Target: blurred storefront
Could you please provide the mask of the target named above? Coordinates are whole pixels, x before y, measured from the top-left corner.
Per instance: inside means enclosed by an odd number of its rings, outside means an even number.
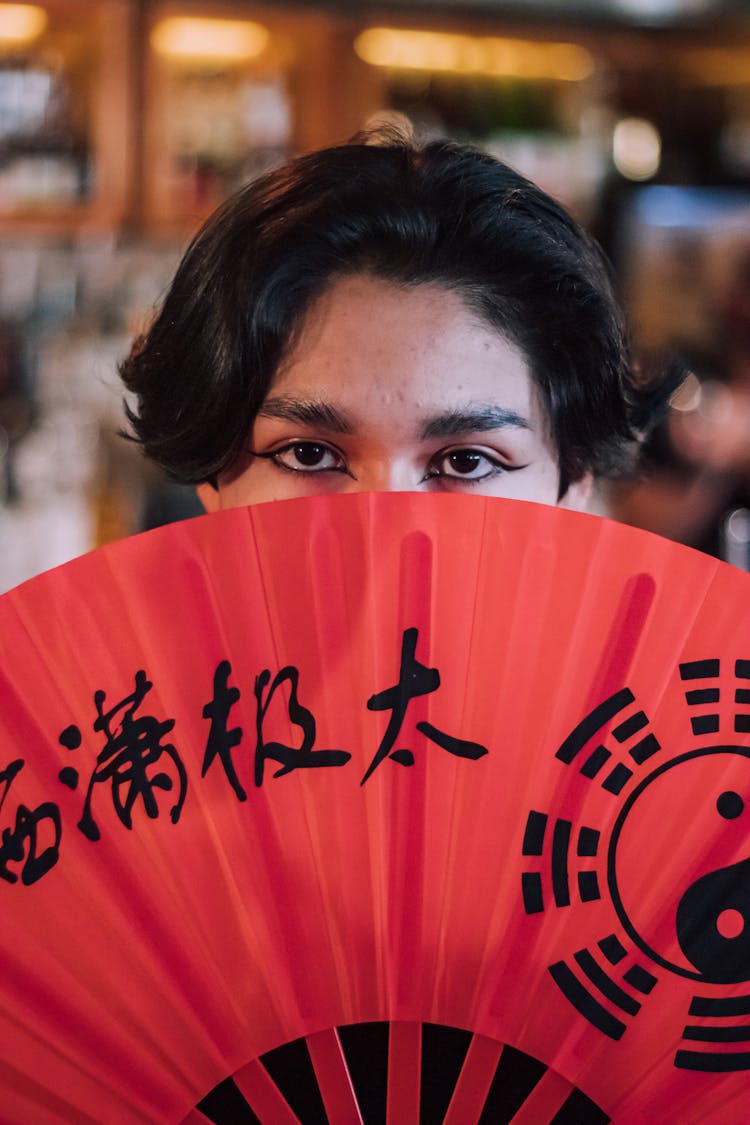
[[[647,486],[625,485],[606,499],[615,515],[726,554],[727,516],[750,503],[750,364],[743,350],[750,346],[750,133],[750,18],[736,5],[708,0],[552,0],[449,2],[213,3],[209,0],[46,0],[35,4],[0,4],[0,590],[102,542],[198,510],[190,493],[153,478],[132,446],[116,435],[124,417],[115,367],[151,313],[191,232],[229,191],[290,154],[345,139],[378,113],[406,112],[422,133],[473,140],[514,164],[567,204],[603,243],[612,258],[644,363],[676,346],[694,373],[652,448],[653,475]],[[720,414],[740,422],[730,454]],[[690,520],[702,502],[700,527]]]

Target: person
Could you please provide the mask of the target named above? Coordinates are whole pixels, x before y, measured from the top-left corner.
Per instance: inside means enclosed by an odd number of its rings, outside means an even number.
[[[301,155],[240,189],[209,218],[188,247],[156,318],[121,366],[133,437],[174,481],[196,485],[207,510],[321,493],[381,490],[476,492],[583,509],[595,477],[615,474],[630,463],[653,410],[654,390],[640,386],[631,365],[625,326],[604,255],[562,206],[523,176],[479,149],[445,140],[419,143],[406,128],[390,126],[363,132],[348,143]]]

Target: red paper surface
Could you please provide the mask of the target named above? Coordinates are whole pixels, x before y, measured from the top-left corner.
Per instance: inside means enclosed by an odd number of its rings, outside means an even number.
[[[220,513],[126,540],[27,583],[0,599],[0,878],[3,972],[0,981],[0,1121],[16,1123],[181,1121],[213,1086],[281,1043],[345,1024],[376,1020],[443,1023],[513,1046],[553,1068],[537,1103],[553,1105],[561,1079],[579,1088],[617,1122],[739,1122],[750,1114],[750,578],[696,552],[605,520],[498,499],[397,494],[291,501]],[[335,1045],[323,1036],[315,1048],[335,1077]]]

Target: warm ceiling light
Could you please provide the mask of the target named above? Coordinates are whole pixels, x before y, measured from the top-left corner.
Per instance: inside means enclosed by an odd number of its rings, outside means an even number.
[[[159,53],[169,57],[198,62],[202,61],[243,62],[258,56],[268,44],[269,32],[265,27],[253,21],[205,18],[172,17],[161,21],[154,28],[150,37],[151,46]]]
[[[639,118],[624,118],[617,122],[613,134],[613,160],[617,169],[625,178],[635,181],[642,181],[652,178],[658,170],[661,162],[661,138],[657,129],[650,121]]]
[[[711,47],[686,51],[681,55],[683,63],[691,78],[700,85],[719,86],[750,85],[750,50],[745,47]]]
[[[0,3],[0,44],[6,44],[10,43],[23,44],[28,43],[40,35],[47,25],[47,12],[39,6],[26,4],[12,4]]]
[[[394,69],[440,71],[526,79],[554,79],[579,82],[593,72],[594,62],[588,51],[576,44],[473,36],[436,32],[374,27],[365,30],[355,39],[354,50],[362,60],[372,65]]]

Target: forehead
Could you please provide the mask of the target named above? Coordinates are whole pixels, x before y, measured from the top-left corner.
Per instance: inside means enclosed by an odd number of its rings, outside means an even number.
[[[268,397],[298,395],[314,400],[332,401],[358,415],[390,406],[396,422],[402,410],[428,412],[460,403],[495,403],[537,420],[541,412],[526,359],[516,346],[477,314],[460,293],[437,284],[404,285],[362,274],[337,278],[309,308],[293,345],[275,377]]]

